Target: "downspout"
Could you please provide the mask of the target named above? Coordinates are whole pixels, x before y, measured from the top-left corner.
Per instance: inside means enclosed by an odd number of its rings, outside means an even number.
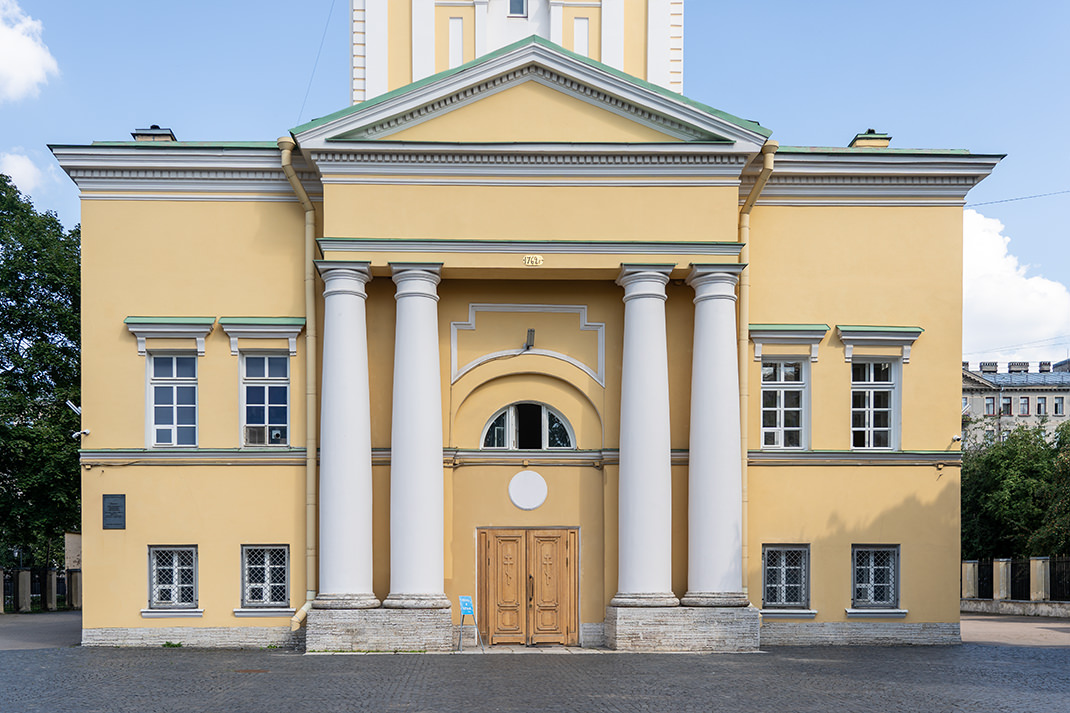
[[[305,443],[306,456],[305,469],[305,525],[306,601],[291,619],[291,630],[296,631],[301,627],[317,594],[314,584],[317,580],[317,508],[317,386],[316,372],[317,332],[315,289],[314,247],[316,218],[314,206],[292,166],[292,155],[296,144],[291,137],[280,137],[277,142],[281,155],[281,168],[305,211],[304,250],[305,355],[306,430]]]
[[[747,532],[748,476],[749,379],[749,308],[750,268],[743,270],[740,275],[738,302],[738,362],[740,395],[741,471],[743,502],[743,532]],[[750,213],[773,171],[775,154],[779,146],[778,142],[769,140],[762,147],[763,164],[758,176],[739,212],[738,240],[742,245],[739,263],[749,265]],[[747,571],[747,556],[744,556],[743,571]]]

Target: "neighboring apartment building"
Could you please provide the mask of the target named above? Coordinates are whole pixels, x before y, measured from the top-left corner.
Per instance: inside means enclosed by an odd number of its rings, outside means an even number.
[[[760,643],[945,643],[959,640],[959,415],[952,410],[961,344],[962,205],[966,194],[1001,158],[967,151],[889,148],[890,137],[870,131],[843,147],[778,147],[763,126],[681,96],[683,4],[680,0],[405,2],[353,0],[354,104],[267,142],[182,142],[158,127],[126,140],[51,147],[83,200],[83,552],[85,644],[306,645],[309,650],[444,650],[454,645],[462,596],[471,596],[487,642],[603,645],[619,649],[754,650]]]
[[[962,410],[964,438],[971,442],[980,442],[1003,438],[1012,430],[1020,426],[1034,427],[1042,425],[1051,433],[1065,421],[1070,400],[1070,361],[1063,360],[1053,367],[1050,361],[1039,362],[1033,369],[1029,362],[1010,362],[1001,369],[997,362],[980,362],[978,370],[970,370],[969,362],[962,362]]]

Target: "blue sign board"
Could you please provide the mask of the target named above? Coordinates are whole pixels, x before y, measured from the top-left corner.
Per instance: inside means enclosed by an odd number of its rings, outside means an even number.
[[[474,616],[474,610],[471,596],[463,596],[459,596],[459,600],[461,615],[470,615]]]

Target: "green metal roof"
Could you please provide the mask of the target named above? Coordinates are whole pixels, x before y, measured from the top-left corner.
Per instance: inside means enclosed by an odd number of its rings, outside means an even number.
[[[864,325],[836,325],[838,330],[843,330],[861,332],[891,332],[920,333],[926,331],[922,328],[913,326],[886,326]]]
[[[290,326],[304,325],[307,321],[302,317],[221,317],[218,322],[222,325],[267,325]]]
[[[778,154],[783,153],[801,154],[812,153],[839,154],[889,154],[965,156],[980,156],[965,149],[920,149],[876,147],[832,147],[810,146],[780,146],[777,151]],[[996,154],[992,156],[1004,156],[1001,154]]]
[[[452,69],[446,70],[390,91],[361,103],[340,110],[293,128],[290,133],[298,134],[402,95],[472,68],[530,44],[540,45],[642,88],[668,98],[676,100],[753,132],[767,137],[773,133],[756,122],[743,119],[688,98],[682,95],[566,49],[537,35],[532,35]]]
[[[152,150],[174,148],[245,148],[278,149],[275,141],[130,141],[94,141],[90,146],[101,147],[121,147],[145,149]],[[50,148],[68,148],[73,146],[63,145],[49,145]]]
[[[129,316],[124,319],[124,324],[197,324],[210,325],[215,323],[215,317],[157,317]]]
[[[825,324],[748,324],[749,330],[780,331],[803,331],[801,330],[826,331],[829,329],[829,325]]]

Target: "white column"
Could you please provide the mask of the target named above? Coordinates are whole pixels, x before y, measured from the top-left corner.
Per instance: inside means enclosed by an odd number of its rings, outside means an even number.
[[[418,264],[392,264],[397,303],[392,404],[390,506],[390,594],[382,605],[393,608],[447,608],[451,605],[444,593],[444,503],[442,410],[437,308],[440,265]]]
[[[616,596],[610,602],[610,606],[674,606],[678,604],[671,587],[671,460],[665,304],[665,289],[672,266],[658,265],[625,265],[617,281],[624,289],[625,314],[622,377],[619,483],[618,584]]]
[[[736,301],[735,288],[743,265],[694,266],[687,281],[695,290],[695,305],[689,455],[688,531],[688,591],[680,603],[690,606],[746,606],[748,602],[742,591],[742,472],[740,444],[739,384],[737,358]]]
[[[335,263],[317,262],[317,266],[325,282],[321,404],[319,527],[319,589],[315,605],[319,608],[371,608],[379,605],[372,588],[372,483],[369,380],[366,319],[366,283],[372,280],[368,263]]]

